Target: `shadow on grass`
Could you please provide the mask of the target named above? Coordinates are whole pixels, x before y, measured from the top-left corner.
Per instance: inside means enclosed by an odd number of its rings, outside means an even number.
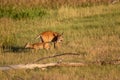
[[[9,47],[2,47],[2,52],[6,53],[7,52],[21,53],[22,52],[28,52],[28,49],[23,48],[25,47],[15,46],[11,46]]]

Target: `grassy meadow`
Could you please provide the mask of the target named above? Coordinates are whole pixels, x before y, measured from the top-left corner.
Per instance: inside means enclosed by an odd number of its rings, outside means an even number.
[[[120,59],[120,7],[120,3],[112,4],[96,4],[90,5],[87,3],[83,5],[79,5],[75,6],[76,3],[68,5],[61,5],[62,3],[55,8],[53,8],[57,6],[51,6],[50,3],[45,6],[45,4],[43,4],[44,7],[38,6],[40,4],[40,1],[38,5],[36,0],[35,0],[34,4],[38,7],[34,6],[31,6],[31,1],[29,5],[24,5],[22,1],[20,5],[13,1],[16,1],[14,0],[10,2],[12,3],[6,4],[6,2],[10,0],[1,0],[0,5],[1,3],[0,12],[0,66],[5,66],[15,64],[21,64],[30,63],[40,58],[57,54],[68,53],[78,53],[82,55],[80,56],[63,56],[55,58],[48,59],[37,62],[38,63],[44,63],[57,62],[62,59],[63,62],[84,62],[88,63],[93,61],[104,60],[106,61],[116,59]],[[5,71],[0,71],[0,80],[119,80],[120,72],[120,65],[92,65],[91,63],[91,65],[83,67],[56,67],[48,68],[45,70],[43,70],[36,68],[32,70],[28,69],[24,69],[16,70],[13,69]],[[48,31],[48,30],[57,32],[61,33],[64,32],[64,40],[62,44],[61,43],[62,47],[58,49],[54,49],[52,45],[52,48],[48,51],[43,49],[36,52],[32,50],[26,49],[24,49],[25,44],[28,42],[34,43],[35,42],[39,42],[39,39],[36,40],[35,37],[40,33],[44,31]],[[22,4],[22,5],[24,6],[20,6]],[[65,0],[60,0],[63,1]],[[93,1],[95,0],[90,0]]]

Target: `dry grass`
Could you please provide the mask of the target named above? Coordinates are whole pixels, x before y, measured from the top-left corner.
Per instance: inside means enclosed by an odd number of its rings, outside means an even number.
[[[119,8],[120,10],[120,3],[113,5],[106,5],[108,6],[103,5],[90,7],[80,8],[82,7],[78,8],[67,7],[63,6],[55,10],[51,9],[46,12],[50,15],[48,15],[42,19],[38,17],[39,18],[31,19],[20,19],[4,18],[6,17],[0,18],[0,47],[1,45],[0,52],[0,64],[1,66],[13,64],[29,63],[39,58],[52,55],[54,54],[58,54],[66,52],[77,52],[81,54],[81,56],[65,56],[41,61],[38,63],[44,63],[55,62],[61,60],[61,59],[66,62],[79,61],[79,62],[84,61],[88,62],[98,60],[107,60],[116,59],[120,57],[120,25],[120,13]],[[64,68],[66,67],[58,68],[59,67],[51,68],[46,69],[48,70],[42,71],[37,68],[33,70],[18,70],[0,71],[0,79],[5,80],[34,80],[45,80],[62,80],[60,79],[67,80],[119,80],[120,72],[120,66],[118,65],[107,65],[103,66],[91,65],[91,66],[75,68]],[[34,39],[38,33],[48,30],[50,30],[55,31],[60,33],[64,32],[64,39],[63,46],[62,48],[57,50],[52,48],[50,51],[42,50],[37,51],[39,52],[33,52],[29,50],[24,49],[24,45],[28,42],[37,42],[40,40],[34,40]]]
[[[31,7],[38,6],[48,8],[56,8],[62,6],[70,6],[74,7],[83,6],[83,7],[88,6],[101,4],[105,3],[106,4],[112,3],[114,0],[0,0],[1,7],[2,6],[8,6],[21,7],[22,6],[27,7]],[[119,0],[115,0],[118,1],[119,3]]]

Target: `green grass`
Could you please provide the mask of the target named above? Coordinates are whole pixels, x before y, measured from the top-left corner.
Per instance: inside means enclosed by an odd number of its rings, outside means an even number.
[[[4,66],[14,64],[21,64],[33,62],[35,60],[42,57],[49,56],[54,54],[58,54],[66,52],[77,52],[81,54],[81,56],[64,56],[56,58],[44,60],[37,63],[45,63],[56,62],[60,60],[61,59],[66,62],[73,62],[77,61],[81,62],[83,61],[87,62],[99,60],[107,60],[116,59],[120,57],[120,7],[120,3],[117,4],[111,5],[103,5],[83,8],[83,7],[76,8],[70,7],[61,7],[57,9],[51,9],[45,10],[45,14],[41,19],[41,15],[40,17],[35,15],[35,17],[33,18],[23,18],[22,15],[20,19],[15,19],[11,17],[2,16],[0,19],[0,48],[0,66]],[[8,80],[6,79],[15,80],[48,80],[62,80],[60,79],[67,80],[119,80],[120,72],[120,66],[118,65],[106,65],[102,66],[96,65],[89,65],[91,66],[81,67],[70,67],[68,68],[64,67],[58,68],[60,67],[48,68],[47,70],[43,71],[37,68],[32,70],[27,69],[17,70],[0,71],[0,79],[3,80]],[[37,42],[40,40],[35,40],[35,37],[40,33],[47,30],[49,30],[61,33],[64,32],[64,41],[61,48],[57,50],[52,48],[50,51],[43,50],[39,50],[39,51],[34,53],[30,50],[28,50],[24,49],[25,44],[28,42]],[[31,13],[31,8],[29,9],[25,9],[26,14],[27,12],[26,10]],[[5,15],[10,13],[5,11]],[[85,56],[82,55],[85,54]],[[34,14],[37,12],[33,13]],[[10,14],[13,15],[15,14]]]
[[[41,0],[23,0],[25,1],[17,0],[19,1],[13,0],[12,1],[6,0],[2,0],[0,1],[1,7],[11,6],[16,7],[28,7],[28,8],[32,7],[36,7],[40,6],[38,7],[49,8],[58,8],[62,6],[66,6],[77,7],[81,7],[79,6],[84,7],[91,6],[104,4],[108,5],[106,4],[110,4],[113,2],[110,0],[43,0],[45,1]]]
[[[6,7],[4,8],[0,8],[0,18],[4,17],[16,19],[31,18],[29,19],[33,18],[32,19],[34,18],[41,17],[41,18],[46,15],[47,15],[46,11],[41,9],[42,8],[27,8],[29,9],[25,8],[20,8],[18,9],[17,7],[17,9],[13,7]]]

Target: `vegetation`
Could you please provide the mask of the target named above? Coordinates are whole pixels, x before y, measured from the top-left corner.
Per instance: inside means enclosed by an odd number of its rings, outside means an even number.
[[[93,0],[69,0],[65,1],[67,0],[43,0],[45,1],[41,0],[23,0],[25,1],[17,0],[18,1],[14,0],[11,1],[7,0],[1,0],[0,3],[1,7],[0,5],[0,18],[3,17],[8,17],[16,19],[27,18],[31,18],[42,17],[46,15],[47,13],[46,9],[57,9],[64,6],[77,8],[78,7],[85,7],[98,5],[103,4],[109,4],[112,2],[108,0],[99,0],[101,1]]]
[[[7,17],[15,19],[27,18],[31,18],[42,17],[47,14],[46,11],[38,8],[34,8],[26,9],[27,8],[23,9],[14,9],[11,7],[7,7],[5,8],[1,8],[0,11],[0,17],[2,18],[3,17]]]
[[[41,61],[37,62],[39,63],[43,63],[56,62],[62,59],[62,61],[67,62],[88,62],[102,60],[111,60],[120,58],[120,16],[120,3],[112,4],[95,4],[90,7],[89,5],[83,7],[79,6],[74,6],[72,0],[67,0],[68,2],[71,1],[70,5],[62,5],[57,8],[51,7],[52,3],[45,5],[46,7],[42,6],[36,7],[41,3],[36,1],[43,1],[41,0],[36,0],[33,2],[29,2],[29,4],[25,5],[25,0],[18,5],[17,6],[18,2],[14,2],[17,0],[14,0],[8,3],[6,2],[10,0],[1,0],[0,2],[1,6],[0,11],[0,66],[5,66],[13,64],[21,64],[30,63],[40,58],[51,55],[64,53],[71,52],[75,52],[81,54],[81,56],[63,56],[55,58],[48,59]],[[37,68],[31,70],[28,69],[16,70],[0,71],[0,79],[3,80],[38,80],[62,80],[60,79],[67,80],[119,80],[120,72],[120,65],[102,65],[104,66],[96,65],[89,65],[91,66],[81,67],[68,67],[70,68],[63,67],[59,67],[49,68],[43,71]],[[53,48],[49,51],[44,50],[40,50],[37,52],[35,52],[31,50],[24,49],[25,44],[28,42],[34,43],[40,41],[34,39],[38,34],[47,30],[49,30],[61,33],[64,32],[64,42],[62,43],[62,47],[59,49],[55,49]],[[50,1],[54,3],[57,0],[49,0]],[[57,1],[62,1],[62,4],[64,3],[64,0],[59,0]],[[78,4],[77,0],[74,1]],[[109,0],[103,0],[107,2]],[[47,2],[48,0],[44,0]],[[18,0],[21,1],[23,0]],[[34,5],[31,4],[33,3]]]
[[[37,6],[41,7],[46,8],[58,8],[62,6],[67,6],[76,7],[83,6],[83,7],[95,5],[105,4],[109,4],[113,2],[114,0],[21,0],[23,1],[19,0],[11,0],[13,1],[7,0],[1,0],[0,3],[2,7],[6,6],[19,7],[30,7],[28,8],[33,7],[37,7],[35,6],[39,7]],[[118,2],[118,0],[115,0],[116,1]]]

